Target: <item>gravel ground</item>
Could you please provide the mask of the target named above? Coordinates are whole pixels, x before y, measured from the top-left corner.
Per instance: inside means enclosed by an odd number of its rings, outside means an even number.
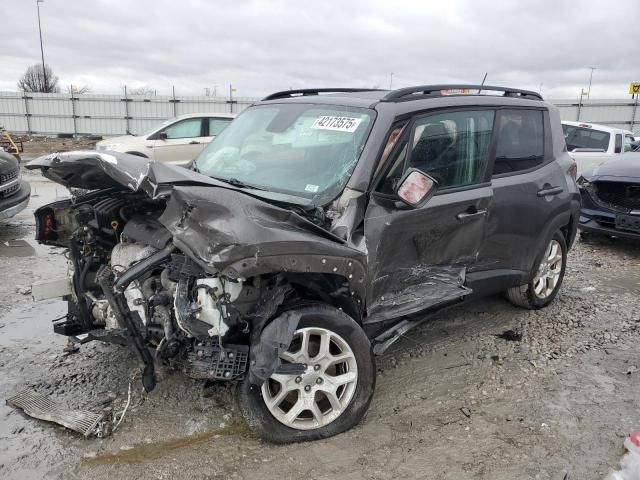
[[[275,446],[260,441],[247,428],[234,406],[232,389],[222,384],[204,385],[165,369],[156,390],[144,396],[138,379],[133,378],[131,405],[119,429],[106,439],[83,438],[63,428],[29,418],[0,404],[0,478],[81,478],[102,479],[125,478],[254,479],[400,479],[409,478],[452,479],[601,479],[619,463],[624,435],[640,427],[639,341],[640,245],[596,238],[578,242],[571,251],[564,284],[556,301],[546,309],[532,312],[515,308],[499,296],[478,300],[444,312],[408,334],[378,360],[378,387],[369,413],[363,424],[335,438],[304,445]],[[63,354],[65,339],[51,333],[50,320],[65,312],[60,301],[32,302],[28,291],[32,281],[64,274],[66,261],[61,252],[34,244],[31,209],[64,194],[63,189],[32,174],[26,174],[35,191],[30,208],[0,228],[0,253],[5,280],[0,287],[0,397],[6,398],[29,385],[69,406],[121,411],[127,399],[129,380],[139,372],[136,358],[124,347],[95,343],[84,345],[77,354]]]

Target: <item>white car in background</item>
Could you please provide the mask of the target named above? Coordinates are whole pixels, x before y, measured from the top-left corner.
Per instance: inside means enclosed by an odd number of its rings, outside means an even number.
[[[180,165],[185,165],[195,158],[213,138],[222,132],[235,117],[235,114],[216,114],[195,113],[178,116],[166,121],[146,134],[140,135],[128,135],[108,138],[97,143],[95,149],[101,151],[108,150],[132,154],[165,163]]]
[[[587,173],[600,165],[622,153],[633,150],[634,136],[632,132],[628,130],[613,128],[603,125],[591,123],[568,121],[562,121],[562,126],[568,151],[572,158],[576,161],[578,174]]]

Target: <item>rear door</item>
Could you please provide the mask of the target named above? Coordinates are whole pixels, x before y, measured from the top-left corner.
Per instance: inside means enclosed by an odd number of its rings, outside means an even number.
[[[505,277],[509,277],[517,283],[530,273],[537,258],[549,236],[560,226],[556,222],[569,222],[571,194],[567,190],[567,174],[554,159],[548,110],[544,109],[498,109],[495,131],[496,149],[492,178],[493,194],[493,206],[487,219],[488,234],[484,242],[477,261],[472,270],[476,272],[490,270]]]
[[[369,277],[372,283],[368,293],[367,306],[370,322],[393,318],[460,299],[470,291],[464,287],[465,271],[474,264],[485,235],[487,217],[492,205],[492,189],[487,177],[487,164],[490,153],[494,114],[492,110],[453,110],[418,116],[406,126],[402,138],[393,149],[376,180],[365,217],[364,230],[368,255]],[[438,192],[426,204],[418,208],[409,208],[397,200],[394,191],[401,176],[409,168],[417,168],[433,177],[438,183]]]
[[[204,117],[204,127],[205,129],[203,142],[205,145],[209,143],[226,128],[233,119],[224,117]]]
[[[207,142],[204,132],[204,123],[201,117],[183,119],[167,126],[158,133],[154,135],[153,152],[153,159],[161,162],[182,165],[186,164],[195,158],[203,149]],[[163,133],[166,134],[166,138],[162,139],[158,137]]]

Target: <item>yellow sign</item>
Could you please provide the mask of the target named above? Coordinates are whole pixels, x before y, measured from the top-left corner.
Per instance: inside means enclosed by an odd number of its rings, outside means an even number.
[[[640,82],[631,82],[629,86],[629,94],[640,94]]]

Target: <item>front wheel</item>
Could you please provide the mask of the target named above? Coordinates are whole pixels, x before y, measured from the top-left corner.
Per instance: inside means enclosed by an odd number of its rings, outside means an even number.
[[[282,363],[301,363],[306,366],[303,375],[274,374],[261,386],[252,385],[247,378],[240,386],[239,401],[241,410],[248,423],[264,439],[277,443],[286,443],[322,439],[344,432],[360,422],[367,410],[372,398],[375,386],[375,363],[370,343],[364,332],[356,322],[342,311],[328,305],[314,305],[300,308],[301,319],[288,350],[280,356]]]
[[[561,232],[556,232],[550,241],[545,250],[537,265],[536,273],[533,279],[530,283],[508,289],[506,293],[508,300],[515,305],[529,309],[537,309],[542,308],[551,303],[559,291],[565,272],[567,256],[567,248],[565,239]]]

